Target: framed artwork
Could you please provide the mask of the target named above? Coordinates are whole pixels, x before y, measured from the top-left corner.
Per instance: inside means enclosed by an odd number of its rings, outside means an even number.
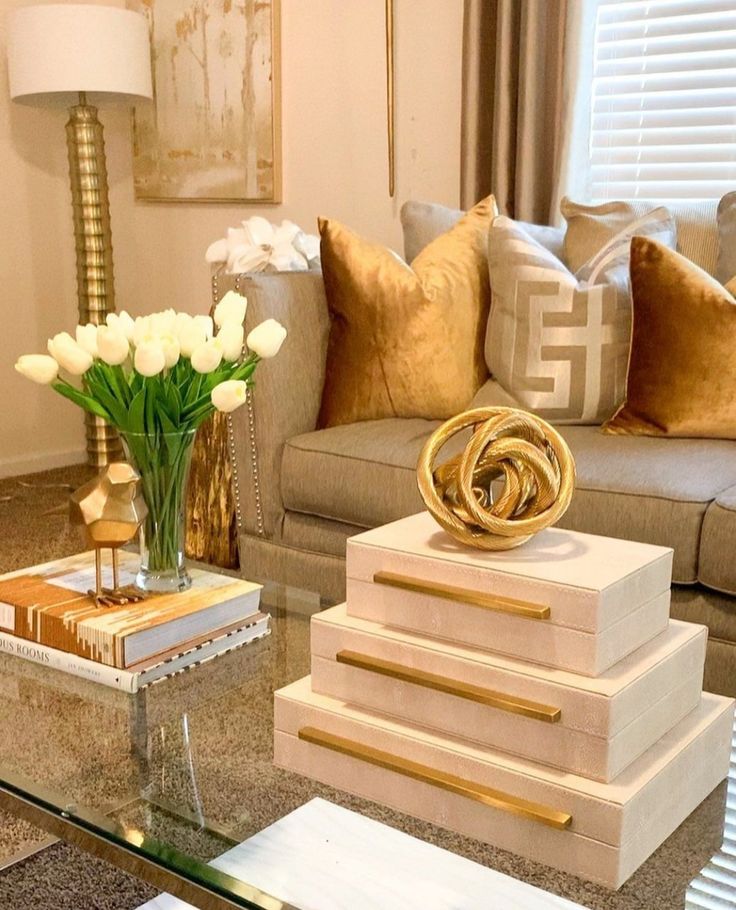
[[[157,201],[281,202],[281,167],[279,61],[279,0],[142,0],[151,35],[154,102],[137,106],[133,113],[133,171],[136,199]]]

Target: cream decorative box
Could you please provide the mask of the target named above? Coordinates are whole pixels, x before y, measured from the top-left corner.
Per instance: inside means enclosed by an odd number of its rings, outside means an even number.
[[[457,642],[589,676],[597,676],[666,629],[669,615],[672,550],[662,547],[556,529],[545,530],[518,549],[498,553],[469,549],[453,542],[426,511],[349,539],[347,546],[347,610],[352,616]]]
[[[312,687],[315,692],[465,738],[597,780],[610,781],[698,705],[701,694],[707,632],[704,626],[673,621],[667,630],[598,678],[584,677],[365,621],[348,615],[344,604],[311,617]]]
[[[275,694],[275,762],[281,766],[453,830],[613,888],[618,888],[728,773],[733,726],[733,701],[701,692],[707,631],[704,627],[669,620],[672,550],[556,529],[545,530],[514,551],[486,552],[456,544],[425,512],[349,539],[347,547],[347,603],[312,617],[312,675]]]
[[[698,706],[611,783],[604,784],[556,770],[366,710],[312,692],[308,677],[277,692],[275,706],[275,760],[276,764],[439,825],[610,887],[618,888],[728,773],[733,715],[733,700],[706,693]]]

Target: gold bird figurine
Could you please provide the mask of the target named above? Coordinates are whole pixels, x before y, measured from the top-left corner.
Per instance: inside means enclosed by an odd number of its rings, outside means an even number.
[[[132,585],[120,587],[119,579],[117,549],[132,540],[138,531],[148,512],[145,502],[139,491],[139,476],[129,463],[116,462],[110,464],[97,476],[74,492],[70,498],[70,518],[72,523],[84,525],[88,542],[95,548],[96,590],[87,592],[98,606],[111,606],[140,601],[146,597],[145,592]],[[102,585],[101,548],[110,548],[112,552],[113,588],[107,588]]]

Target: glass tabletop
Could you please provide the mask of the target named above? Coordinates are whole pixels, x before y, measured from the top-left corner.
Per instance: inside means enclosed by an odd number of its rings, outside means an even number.
[[[216,901],[201,900],[202,906],[217,906],[217,897],[233,906],[269,910],[288,906],[275,894],[269,895],[208,865],[211,861],[315,797],[321,797],[594,910],[662,910],[736,907],[736,766],[732,760],[730,780],[718,787],[622,888],[616,893],[279,769],[273,766],[273,692],[309,672],[309,620],[321,607],[318,596],[279,586],[266,586],[261,602],[272,617],[272,635],[130,696],[5,654],[0,655],[0,790],[50,819],[72,824],[81,844],[85,835],[111,848],[123,848],[146,868],[169,870]]]

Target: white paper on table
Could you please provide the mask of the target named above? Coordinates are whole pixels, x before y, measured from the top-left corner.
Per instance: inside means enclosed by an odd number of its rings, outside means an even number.
[[[489,910],[586,910],[582,906],[543,891],[317,797],[212,862],[212,866],[302,910]],[[141,906],[138,910],[189,910],[191,905],[164,893]]]

